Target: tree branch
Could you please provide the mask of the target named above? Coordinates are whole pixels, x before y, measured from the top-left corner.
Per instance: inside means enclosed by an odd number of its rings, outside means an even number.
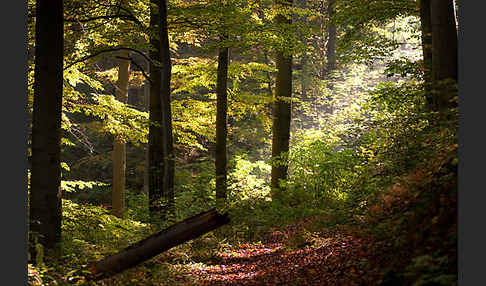
[[[161,65],[155,63],[146,55],[142,52],[136,49],[124,47],[116,47],[118,48],[113,48],[102,50],[81,58],[71,63],[64,67],[64,71],[65,70],[73,66],[78,63],[83,62],[87,60],[95,57],[101,54],[106,53],[122,50],[127,50],[132,51],[139,54],[145,58],[148,61],[155,66],[159,66]]]

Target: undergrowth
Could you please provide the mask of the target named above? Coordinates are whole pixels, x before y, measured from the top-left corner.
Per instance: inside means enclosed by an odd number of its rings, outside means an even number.
[[[182,244],[136,267],[97,283],[97,285],[175,285],[181,274],[197,264],[211,264],[217,260],[216,251],[245,243],[258,243],[278,232],[285,238],[287,250],[310,246],[326,241],[323,232],[346,227],[374,239],[375,255],[373,263],[382,271],[381,285],[455,285],[457,278],[457,217],[456,213],[457,181],[457,150],[455,121],[441,121],[437,114],[425,112],[423,96],[420,85],[413,83],[383,84],[370,93],[359,112],[341,118],[339,112],[329,119],[341,123],[339,128],[312,130],[297,136],[290,153],[289,180],[281,186],[286,190],[279,199],[272,199],[268,183],[270,167],[266,162],[236,155],[231,163],[228,205],[224,210],[229,212],[231,223],[192,241]],[[127,192],[128,211],[123,219],[112,216],[106,206],[92,204],[109,192],[103,188],[89,196],[73,196],[73,200],[63,200],[62,241],[58,253],[46,252],[42,262],[35,266],[29,265],[29,284],[34,285],[88,285],[80,271],[90,263],[115,252],[153,233],[157,228],[149,224],[148,197],[142,192]],[[211,160],[204,160],[176,173],[176,208],[175,220],[179,221],[215,206],[214,179]],[[313,222],[297,227],[303,221]],[[295,231],[281,231],[292,227]]]

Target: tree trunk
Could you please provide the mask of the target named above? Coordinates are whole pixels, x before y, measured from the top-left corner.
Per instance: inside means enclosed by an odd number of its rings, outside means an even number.
[[[432,58],[432,29],[430,9],[430,0],[420,0],[420,10],[422,41],[423,62],[424,76],[425,89],[426,93],[427,104],[430,109],[433,109],[433,99],[431,96],[431,92],[430,88],[431,84]]]
[[[301,57],[300,62],[301,67],[300,71],[301,75],[300,77],[301,89],[301,98],[304,103],[307,99],[307,80],[308,76],[307,71],[307,64],[308,60],[307,53],[308,52],[304,51]],[[301,7],[299,8],[306,9],[307,7],[307,0],[301,0],[296,3]],[[305,25],[307,21],[307,17],[304,15],[305,16],[299,17],[299,22]],[[301,38],[303,36],[302,33],[299,33]]]
[[[449,101],[457,94],[456,87],[451,84],[444,84],[440,82],[446,79],[452,79],[453,83],[457,83],[457,33],[454,16],[453,5],[452,0],[430,0],[432,31],[432,70],[431,77],[435,89],[434,94],[437,110],[442,112],[451,107],[456,106]]]
[[[332,18],[334,17],[335,11],[334,7],[335,5],[335,0],[329,0],[328,5],[328,15],[329,23],[327,31],[328,35],[327,50],[327,63],[326,74],[328,78],[336,68],[336,40],[337,34],[336,27],[333,22]],[[332,89],[332,85],[331,82],[329,88]]]
[[[166,203],[164,212],[173,213],[174,199],[174,154],[172,128],[172,124],[170,96],[171,64],[169,45],[167,17],[167,0],[159,1],[161,24],[159,31],[159,37],[161,42],[160,49],[160,57],[162,66],[161,77],[161,93],[162,129],[163,169],[162,190]]]
[[[161,95],[161,68],[152,63],[150,65],[150,77],[151,81],[150,90],[149,118],[151,122],[149,129],[149,138],[148,142],[149,154],[149,210],[151,218],[155,219],[160,217],[161,206],[162,204],[161,200],[163,196],[162,181],[163,154],[162,145],[162,126]],[[152,35],[158,35],[158,32],[160,24],[160,17],[158,5],[158,0],[151,0],[150,13],[150,26]],[[150,37],[150,43],[153,48],[150,52],[150,58],[154,61],[160,62],[160,42],[158,36]]]
[[[174,200],[174,158],[170,101],[171,60],[170,59],[167,24],[167,12],[166,1],[160,0],[151,0],[151,6],[150,25],[154,34],[158,35],[158,37],[151,37],[150,42],[155,49],[150,54],[151,58],[159,63],[163,66],[150,65],[150,75],[152,82],[150,93],[150,120],[157,124],[158,126],[151,125],[149,129],[149,205],[149,209],[152,218],[165,220],[166,213],[172,211]]]
[[[281,48],[278,48],[276,52],[276,81],[273,116],[272,161],[271,179],[272,193],[272,197],[277,197],[280,190],[280,180],[287,180],[287,157],[289,149],[291,110],[292,82],[292,56],[284,54]],[[282,15],[276,15],[276,24],[290,24],[292,20]],[[287,1],[275,0],[275,6],[292,6],[292,1]]]
[[[62,191],[60,187],[61,176],[60,159],[60,152],[63,80],[63,0],[37,0],[36,5],[36,28],[35,61],[34,96],[33,107],[32,138],[32,161],[30,195],[30,230],[34,236],[29,236],[32,244],[35,240],[34,235],[38,237],[38,241],[47,248],[54,248],[61,237],[61,221],[62,217],[61,206]],[[35,245],[31,244],[31,260],[36,260]]]
[[[215,157],[216,179],[216,197],[217,201],[224,201],[227,197],[227,78],[229,59],[229,50],[226,46],[219,48],[218,60],[217,81],[216,91],[217,95],[216,133],[216,146]]]
[[[125,211],[125,185],[126,179],[125,175],[126,165],[126,148],[125,143],[120,136],[115,136],[113,144],[113,168],[112,191],[112,214],[118,217],[122,217]],[[130,60],[124,59],[119,59],[118,79],[115,92],[117,100],[126,104],[128,101],[128,87],[130,67]],[[121,58],[130,58],[130,51],[120,51],[119,54]]]
[[[175,224],[168,228],[163,230],[140,241],[111,256],[109,256],[89,266],[91,273],[90,279],[95,280],[99,280],[121,272],[126,269],[133,267],[173,247],[195,238],[228,223],[229,219],[226,214],[220,215],[214,209],[202,213]]]
[[[150,166],[149,161],[149,148],[147,143],[145,154],[144,175],[144,181],[143,192],[146,194],[150,193],[149,192],[149,170]],[[146,80],[144,86],[144,98],[145,110],[149,112],[150,104],[150,85],[148,80]],[[147,67],[149,66],[149,62],[147,60]]]

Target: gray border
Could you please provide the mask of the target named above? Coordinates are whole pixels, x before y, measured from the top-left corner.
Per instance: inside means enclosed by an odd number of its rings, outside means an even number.
[[[459,16],[459,44],[458,48],[459,74],[459,128],[458,132],[459,144],[459,162],[458,224],[458,279],[459,285],[483,285],[485,280],[484,275],[484,246],[486,237],[483,233],[484,229],[483,212],[485,201],[484,182],[477,179],[486,177],[484,163],[486,161],[484,149],[486,145],[483,137],[485,108],[484,87],[485,77],[482,71],[485,67],[484,60],[484,47],[482,43],[484,36],[484,26],[481,21],[484,16],[484,1],[478,1],[456,0],[459,6],[458,12]],[[469,37],[464,37],[467,30]]]
[[[3,242],[4,260],[7,264],[3,266],[1,285],[27,285],[27,210],[26,205],[27,193],[27,156],[27,98],[27,1],[23,1],[11,1],[3,4],[3,17],[1,17],[2,37],[3,42],[2,47],[2,90],[3,106],[0,119],[3,124],[2,135],[2,161],[4,169],[2,173],[2,198],[7,199],[0,214],[5,223],[2,225],[3,233],[2,237],[8,240]]]

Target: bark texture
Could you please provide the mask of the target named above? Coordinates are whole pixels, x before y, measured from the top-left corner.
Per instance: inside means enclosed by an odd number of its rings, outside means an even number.
[[[335,4],[335,0],[329,0],[328,5],[328,10],[327,8],[328,14],[329,24],[327,30],[328,37],[327,46],[327,64],[326,73],[328,77],[336,68],[336,40],[337,34],[336,27],[333,22],[332,18],[333,18],[335,14],[335,10],[334,8]]]
[[[276,82],[273,115],[272,161],[271,182],[273,196],[277,197],[280,190],[280,180],[287,180],[287,154],[289,150],[291,111],[292,81],[292,56],[284,53],[280,47],[276,52]],[[276,24],[290,24],[292,20],[282,15],[276,15]],[[292,6],[292,1],[286,1],[276,0],[274,3],[275,6]]]
[[[108,277],[121,272],[126,269],[133,267],[173,247],[195,238],[228,223],[229,219],[226,214],[220,215],[213,209],[187,219],[142,240],[111,256],[106,257],[103,259],[90,265],[91,276],[90,279],[97,280]]]
[[[431,82],[432,60],[432,29],[430,9],[430,0],[420,0],[420,7],[421,29],[421,33],[423,60],[424,77],[425,87],[426,92],[427,104],[431,110],[433,108],[433,99],[430,90]]]
[[[148,139],[149,157],[149,210],[151,217],[158,217],[161,209],[161,201],[163,194],[162,184],[163,164],[162,135],[162,129],[161,92],[161,68],[152,63],[150,65],[150,77],[151,81],[150,90],[149,118],[152,123],[149,127],[149,141]],[[154,49],[150,51],[150,58],[154,61],[160,62],[160,43],[158,35],[158,31],[160,26],[160,18],[158,0],[151,0],[150,13],[150,28],[153,36],[150,39],[150,43]]]
[[[149,167],[150,169],[149,160],[149,150],[148,143],[145,150],[145,154],[144,175],[144,184],[143,189],[144,193],[148,194],[149,192]],[[144,101],[145,109],[148,113],[149,112],[150,104],[150,85],[148,80],[146,80],[144,86]],[[147,60],[146,64],[147,68],[149,66],[149,62]]]
[[[218,58],[217,83],[216,91],[217,95],[216,133],[215,170],[216,168],[216,200],[225,200],[227,196],[227,78],[229,59],[229,50],[226,46],[219,49]]]
[[[303,52],[303,53],[300,59],[300,67],[301,65],[300,72],[301,93],[301,97],[302,101],[306,101],[307,99],[307,93],[308,75],[307,65],[308,59],[307,52]],[[297,1],[296,5],[303,9],[307,9],[307,0],[299,0],[301,1]],[[304,16],[299,17],[299,22],[305,25],[307,22],[307,16],[303,15]],[[302,33],[299,33],[299,36],[302,37]]]
[[[125,143],[120,136],[115,136],[113,144],[113,167],[112,190],[112,214],[118,217],[122,217],[125,211],[125,186],[126,178],[125,174],[126,168],[126,147]],[[128,87],[130,67],[130,60],[126,59],[119,59],[118,78],[115,93],[117,100],[126,104],[128,101]],[[118,52],[121,58],[130,58],[130,51],[123,51]]]
[[[37,0],[36,5],[35,71],[32,131],[32,160],[30,194],[30,231],[37,235],[41,244],[48,248],[52,248],[60,241],[61,233],[61,220],[62,216],[61,207],[62,192],[60,186],[61,177],[60,158],[61,121],[62,107],[63,77],[63,0]],[[35,259],[35,247],[31,247],[31,259]],[[33,242],[33,236],[31,236],[31,242]]]
[[[164,220],[166,212],[171,212],[174,199],[174,192],[173,188],[174,180],[174,157],[170,100],[171,61],[170,57],[167,24],[167,1],[159,0],[151,0],[150,17],[150,25],[153,35],[158,35],[151,37],[150,42],[155,49],[150,54],[151,58],[161,64],[161,66],[152,64],[150,66],[150,75],[152,83],[150,90],[150,120],[156,124],[149,127],[149,208],[151,217]]]
[[[445,85],[440,82],[449,78],[455,83],[457,83],[457,33],[452,0],[430,0],[430,6],[432,30],[432,69],[431,78],[434,85],[434,90],[435,106],[438,111],[442,111],[455,105],[449,101],[457,94],[456,88],[451,85]]]
[[[161,99],[162,121],[162,139],[163,161],[163,167],[162,192],[164,195],[166,203],[165,211],[173,213],[174,197],[174,154],[172,128],[171,104],[170,93],[171,71],[171,62],[169,44],[167,17],[167,0],[163,1],[159,1],[161,24],[159,31],[159,37],[161,42],[160,49],[160,57],[162,66],[161,77],[161,91],[160,95]]]

